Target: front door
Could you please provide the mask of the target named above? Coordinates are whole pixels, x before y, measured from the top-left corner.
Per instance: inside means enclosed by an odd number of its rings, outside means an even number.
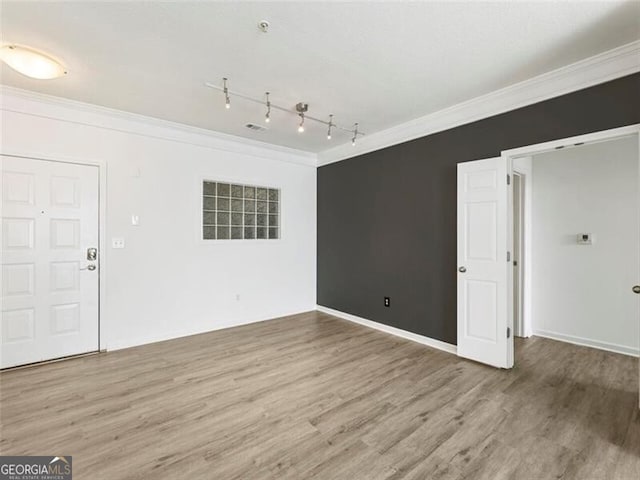
[[[98,306],[99,284],[98,242],[99,234],[99,192],[98,167],[5,156],[0,156],[2,175],[2,203],[1,207],[2,227],[2,319],[0,329],[1,367],[5,368],[99,350],[99,327]]]

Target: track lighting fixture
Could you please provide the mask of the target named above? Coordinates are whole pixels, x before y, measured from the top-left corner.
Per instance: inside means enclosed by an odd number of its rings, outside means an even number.
[[[265,117],[265,123],[269,123],[270,121],[271,104],[269,98],[269,92],[266,92],[266,101],[267,111]]]
[[[330,114],[329,124],[328,125],[327,138],[329,141],[332,137],[331,136],[331,132],[333,125],[332,118],[333,120],[333,114]]]
[[[227,86],[227,78],[223,78],[223,90],[225,97],[225,107],[226,109],[230,109],[230,99]]]
[[[211,88],[222,91],[225,97],[225,108],[230,109],[230,96],[238,97],[244,100],[266,106],[265,123],[270,123],[271,110],[274,109],[284,112],[297,115],[300,120],[297,131],[301,133],[305,131],[305,121],[310,120],[327,126],[327,139],[330,140],[335,130],[346,132],[352,135],[352,144],[355,145],[358,135],[364,135],[364,133],[359,131],[358,123],[354,123],[354,128],[343,127],[333,122],[333,114],[329,115],[329,121],[318,118],[312,117],[307,114],[308,108],[308,104],[300,102],[293,108],[280,106],[271,102],[270,97],[270,92],[265,92],[265,98],[257,98],[242,94],[238,92],[231,92],[228,88],[228,78],[224,77],[222,88],[218,83],[214,84],[209,82],[205,82],[205,86]]]

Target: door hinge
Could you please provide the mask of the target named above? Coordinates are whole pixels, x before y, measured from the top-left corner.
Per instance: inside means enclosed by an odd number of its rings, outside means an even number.
[[[511,334],[511,331],[510,327],[507,327],[507,338],[510,338]]]
[[[509,250],[507,253],[507,262],[510,262],[511,260],[511,253]]]
[[[507,174],[507,185],[510,185],[511,183],[511,175],[509,174]]]

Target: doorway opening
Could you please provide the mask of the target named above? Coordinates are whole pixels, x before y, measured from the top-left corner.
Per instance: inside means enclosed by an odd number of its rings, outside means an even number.
[[[513,250],[512,293],[512,323],[515,336],[528,338],[533,335],[635,356],[640,348],[640,298],[633,293],[640,280],[640,148],[638,128],[634,126],[514,150],[502,153],[511,163],[513,182],[512,246]]]
[[[457,167],[457,259],[457,292],[458,356],[501,368],[512,368],[514,364],[514,328],[517,320],[517,334],[526,337],[534,334],[638,356],[640,334],[640,125],[634,125],[503,151],[502,156],[459,163]],[[534,163],[563,149],[569,157],[575,156],[569,169],[546,172],[547,182],[555,189],[537,192],[541,202],[534,201],[532,192],[544,183],[537,180],[545,175],[536,175]],[[626,145],[627,168],[623,173],[613,158],[620,155],[607,149],[618,142]],[[596,149],[597,168],[588,170],[580,157],[587,147]],[[571,319],[559,328],[539,327],[540,319]],[[547,236],[542,256],[533,249],[542,232]],[[518,198],[515,225],[512,180],[515,170]],[[514,283],[514,237],[517,241],[516,278]],[[608,319],[613,315],[620,320],[614,325]],[[552,166],[561,164],[546,158],[546,163]],[[578,327],[587,327],[586,336]]]

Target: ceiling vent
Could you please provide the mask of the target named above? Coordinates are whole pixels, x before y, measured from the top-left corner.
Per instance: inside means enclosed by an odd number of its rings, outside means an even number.
[[[263,126],[251,123],[249,123],[245,125],[245,127],[251,130],[259,132],[263,132],[267,130],[267,128],[263,127]]]

